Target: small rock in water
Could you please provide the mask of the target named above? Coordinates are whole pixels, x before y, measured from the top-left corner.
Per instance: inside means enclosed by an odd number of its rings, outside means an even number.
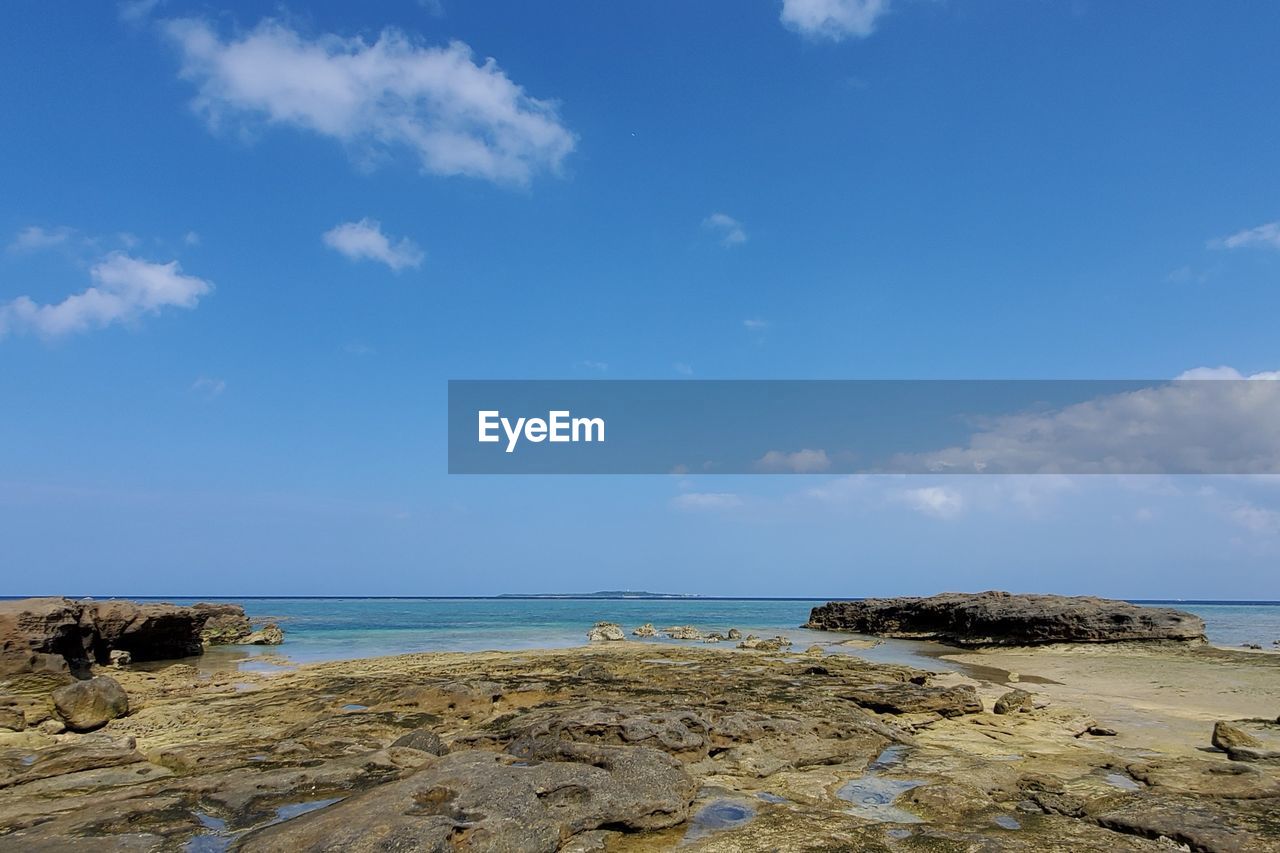
[[[1086,729],[1085,733],[1092,736],[1099,737],[1113,737],[1118,735],[1117,731],[1108,727],[1094,725]]]
[[[648,638],[656,636],[657,632],[652,623],[646,623],[636,628],[632,633],[635,637]]]
[[[743,649],[771,652],[781,651],[791,646],[792,642],[787,638],[779,635],[769,639],[762,639],[758,638],[753,635],[749,635],[746,639],[739,643],[738,648]]]
[[[1262,646],[1257,643],[1243,643],[1241,647],[1253,650],[1261,650]]]
[[[620,626],[614,623],[601,621],[596,623],[587,633],[587,638],[590,642],[613,641],[621,641],[626,638]]]
[[[736,628],[730,628],[727,634],[727,638],[730,640],[740,640],[742,636],[741,632]],[[1280,645],[1280,640],[1277,640],[1275,644]]]
[[[694,626],[688,624],[683,626],[674,626],[664,629],[663,632],[668,638],[679,640],[697,640],[702,638],[702,633]]]
[[[268,623],[259,630],[255,631],[237,642],[241,645],[281,645],[284,640],[284,633],[275,623]]]

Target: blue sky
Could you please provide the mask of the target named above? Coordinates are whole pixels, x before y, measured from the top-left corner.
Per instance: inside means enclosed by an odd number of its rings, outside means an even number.
[[[1264,4],[818,0],[681,4],[415,2],[257,4],[166,2],[80,5],[11,2],[3,10],[0,157],[0,558],[7,594],[449,594],[631,587],[706,593],[809,595],[898,594],[992,587],[1137,596],[1280,598],[1280,486],[1272,480],[1160,478],[451,478],[445,474],[445,380],[455,378],[1159,378],[1222,365],[1248,375],[1280,369],[1274,325],[1280,306],[1280,110],[1275,109],[1280,7]]]

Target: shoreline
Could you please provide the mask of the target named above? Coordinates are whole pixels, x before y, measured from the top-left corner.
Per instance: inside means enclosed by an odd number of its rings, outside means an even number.
[[[679,845],[695,851],[911,849],[910,845],[1027,844],[1048,850],[1168,850],[1144,832],[1192,839],[1199,849],[1226,850],[1264,827],[1273,802],[1280,803],[1280,768],[1229,761],[1209,744],[1213,719],[1280,705],[1280,657],[1200,649],[1089,647],[949,651],[950,662],[1005,674],[995,680],[864,660],[848,650],[761,652],[713,645],[623,641],[560,648],[478,652],[426,652],[299,664],[279,671],[199,673],[188,663],[111,671],[131,696],[132,711],[92,735],[0,735],[0,755],[33,756],[30,765],[9,764],[5,806],[0,807],[0,849],[41,849],[35,842],[100,836],[115,825],[154,835],[157,851],[199,840],[197,849],[327,849],[320,840],[350,825],[375,838],[370,819],[398,787],[448,772],[459,797],[493,773],[474,762],[494,756],[508,774],[529,765],[508,757],[523,742],[605,756],[640,755],[695,783],[675,823],[620,831],[611,824],[587,834],[596,845],[563,849],[647,853]],[[1175,704],[1146,702],[1122,688],[1136,669],[1155,673]],[[1022,714],[993,714],[995,702],[1019,684],[1031,691],[1037,707]],[[1224,801],[1206,793],[1223,784],[1225,769],[1249,797]],[[1179,827],[1167,826],[1171,807],[1193,795],[1201,812],[1179,813]],[[1232,702],[1231,679],[1251,686],[1254,705]],[[440,743],[443,756],[395,744],[411,734],[421,743]],[[1197,691],[1219,697],[1214,705],[1177,708]],[[850,696],[892,696],[873,713]],[[631,782],[612,777],[591,782],[625,790]],[[48,766],[44,755],[63,755],[61,768]],[[1099,726],[1116,731],[1113,736],[1090,736]]]
[[[747,610],[706,611],[702,629],[675,621],[660,640],[646,623],[631,637],[614,622],[590,625],[591,642],[503,649],[426,649],[369,655],[349,654],[422,640],[422,632],[391,632],[373,643],[360,631],[342,632],[370,611],[354,608],[309,624],[338,638],[311,645],[210,645],[206,637],[240,639],[252,626],[241,608],[32,602],[12,627],[47,626],[32,638],[52,651],[14,657],[0,690],[0,850],[58,850],[83,843],[151,851],[381,851],[388,845],[453,853],[510,850],[582,853],[650,853],[679,846],[696,853],[787,851],[996,849],[1114,851],[1280,849],[1280,655],[1217,648],[1195,638],[1205,626],[1195,617],[1108,603],[1054,600],[1046,616],[1028,606],[1043,601],[987,592],[974,597],[987,614],[1020,611],[1020,633],[969,633],[970,637],[1068,636],[1074,643],[968,648],[928,640],[884,638],[843,630],[755,629],[728,630]],[[547,637],[502,610],[499,629],[438,634],[488,642]],[[150,635],[153,650],[205,648],[204,656],[133,663],[128,644],[163,625],[175,630]],[[105,649],[63,644],[88,624]],[[930,630],[923,610],[895,632]],[[1150,639],[1134,640],[1132,625],[1151,625]],[[659,608],[633,605],[632,618]]]

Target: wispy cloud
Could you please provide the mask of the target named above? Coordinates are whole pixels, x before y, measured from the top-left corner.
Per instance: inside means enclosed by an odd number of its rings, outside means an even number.
[[[48,229],[38,226],[30,226],[19,231],[9,246],[9,250],[15,252],[27,252],[38,251],[52,248],[66,244],[75,234],[75,230],[65,226],[60,226]]]
[[[798,473],[802,474],[819,473],[829,470],[831,466],[831,461],[824,449],[803,449],[792,452],[771,450],[758,460],[756,466],[760,471],[778,473]]]
[[[198,93],[193,105],[215,128],[230,121],[297,127],[339,141],[365,163],[406,151],[415,156],[425,172],[442,175],[462,175],[522,186],[540,172],[557,172],[577,140],[560,120],[554,103],[531,97],[490,59],[477,63],[468,45],[455,41],[443,47],[423,46],[399,30],[388,28],[373,42],[330,34],[310,37],[270,18],[244,34],[224,38],[207,20],[189,18],[167,21],[164,31],[182,52],[182,76],[196,85]]]
[[[744,502],[739,495],[731,493],[707,493],[691,492],[675,496],[671,500],[671,505],[678,509],[688,511],[709,511],[730,509],[740,507]]]
[[[334,227],[322,235],[324,244],[354,261],[373,260],[384,264],[396,272],[409,267],[418,268],[424,259],[424,253],[415,243],[407,238],[402,238],[394,242],[382,231],[380,222],[365,217],[357,222],[347,222]]]
[[[1236,524],[1256,534],[1269,535],[1280,534],[1280,512],[1245,501],[1241,501],[1230,505],[1227,509],[1227,517]]]
[[[955,518],[962,513],[965,507],[964,496],[957,489],[941,486],[929,486],[902,490],[898,494],[899,499],[918,512],[938,518],[945,519]]]
[[[784,26],[807,37],[838,42],[851,37],[864,38],[872,34],[880,17],[888,12],[889,0],[783,0],[780,18]]]
[[[1238,232],[1229,236],[1209,241],[1210,248],[1232,249],[1245,248],[1259,248],[1280,250],[1280,221],[1275,221]]]
[[[1221,366],[1217,367],[1198,367],[1183,372],[1176,379],[1182,380],[1280,380],[1280,371],[1264,371],[1246,375],[1242,374],[1239,370],[1229,366]]]
[[[602,361],[592,360],[584,360],[578,362],[578,366],[587,370],[600,373],[608,372],[609,367],[608,363]]]
[[[118,5],[118,13],[121,20],[130,24],[140,24],[150,18],[158,6],[162,4],[165,0],[122,0]]]
[[[226,390],[227,384],[224,380],[216,378],[206,377],[200,377],[192,385],[190,391],[207,399],[212,399],[220,395]]]
[[[672,365],[675,372],[684,376],[692,376],[694,373],[693,367],[686,363],[680,362],[676,362]]]
[[[182,274],[178,262],[153,263],[113,251],[89,270],[94,285],[55,304],[41,304],[24,295],[0,306],[0,338],[10,333],[31,332],[47,339],[119,323],[128,323],[168,307],[193,309],[201,297],[212,291],[213,285],[204,279]]]
[[[743,328],[750,332],[761,332],[765,330],[769,327],[769,323],[763,319],[755,318],[750,318],[742,320]]]
[[[743,225],[736,219],[722,212],[715,212],[702,221],[703,227],[717,234],[721,244],[727,248],[739,246],[747,241],[747,236]]]

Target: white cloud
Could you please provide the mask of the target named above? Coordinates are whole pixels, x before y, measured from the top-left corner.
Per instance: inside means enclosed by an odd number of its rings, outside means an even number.
[[[1280,380],[1280,371],[1267,371],[1255,373],[1246,376],[1236,369],[1228,366],[1213,367],[1200,367],[1185,371],[1175,378],[1181,380]]]
[[[155,10],[165,0],[123,0],[118,5],[118,13],[121,20],[131,24],[138,24],[149,18]]]
[[[407,238],[402,238],[394,243],[382,232],[380,222],[365,217],[358,222],[349,222],[338,225],[323,234],[324,243],[353,261],[370,260],[381,262],[396,272],[409,267],[418,268],[424,259],[423,251],[412,241]]]
[[[702,221],[703,227],[716,233],[719,237],[721,244],[727,248],[738,246],[747,241],[747,235],[741,223],[733,217],[721,212],[715,212]]]
[[[1047,412],[1034,412],[998,417],[969,437],[967,444],[931,452],[896,456],[885,467],[902,472],[1129,474],[1170,473],[1229,474],[1280,473],[1280,391],[1280,387],[1269,381],[1177,381],[1122,393],[1109,394]],[[1244,378],[1232,368],[1199,368],[1182,375],[1193,380]],[[1280,379],[1280,372],[1262,372],[1247,378],[1258,380]]]
[[[30,226],[19,231],[9,246],[10,251],[22,252],[43,250],[66,244],[75,233],[73,229],[63,226],[47,229],[37,226]]]
[[[1236,524],[1256,534],[1280,534],[1280,512],[1243,501],[1228,507],[1227,516]]]
[[[365,162],[408,150],[428,174],[463,175],[522,186],[540,171],[557,172],[577,140],[561,122],[553,103],[531,97],[490,59],[477,64],[468,45],[456,41],[440,48],[419,44],[397,29],[385,29],[374,42],[325,34],[309,38],[277,20],[265,20],[248,32],[224,39],[208,22],[198,19],[169,20],[164,29],[182,52],[182,76],[199,88],[193,105],[215,128],[231,118],[304,129],[339,141]]]
[[[789,453],[776,450],[769,451],[757,461],[756,466],[760,471],[780,473],[784,472],[805,474],[820,473],[829,469],[832,463],[824,449],[804,449]]]
[[[38,304],[26,295],[0,306],[0,338],[7,333],[29,331],[47,339],[118,323],[131,323],[144,315],[157,313],[164,307],[194,308],[201,297],[212,291],[213,285],[204,279],[183,275],[177,261],[164,264],[152,263],[114,251],[91,268],[92,286],[55,304]]]
[[[600,361],[588,360],[579,362],[579,366],[588,370],[602,373],[608,371],[609,367],[608,363]]]
[[[200,235],[194,231],[189,231],[184,235],[183,240],[184,244],[188,246],[198,246],[201,241]]]
[[[675,496],[671,501],[672,506],[678,509],[690,511],[718,510],[731,509],[741,506],[743,502],[740,496],[732,493],[700,493],[693,492]]]
[[[783,0],[780,19],[787,28],[811,38],[841,41],[849,37],[865,38],[873,32],[878,19],[888,11],[888,0]]]
[[[917,511],[937,518],[948,519],[958,516],[965,509],[965,501],[963,495],[955,489],[942,486],[931,486],[903,490],[898,494],[898,498]]]
[[[220,395],[226,390],[226,384],[225,380],[207,377],[200,377],[191,386],[192,391],[208,399],[211,399]]]
[[[1241,231],[1226,237],[1210,241],[1210,248],[1216,248],[1235,249],[1240,248],[1259,248],[1280,249],[1280,220]]]
[[[694,373],[692,366],[686,363],[680,362],[675,362],[673,365],[673,369],[678,373],[685,376],[692,376]]]
[[[753,332],[761,332],[768,328],[769,324],[767,321],[760,319],[745,319],[743,322],[743,327],[747,330]]]

